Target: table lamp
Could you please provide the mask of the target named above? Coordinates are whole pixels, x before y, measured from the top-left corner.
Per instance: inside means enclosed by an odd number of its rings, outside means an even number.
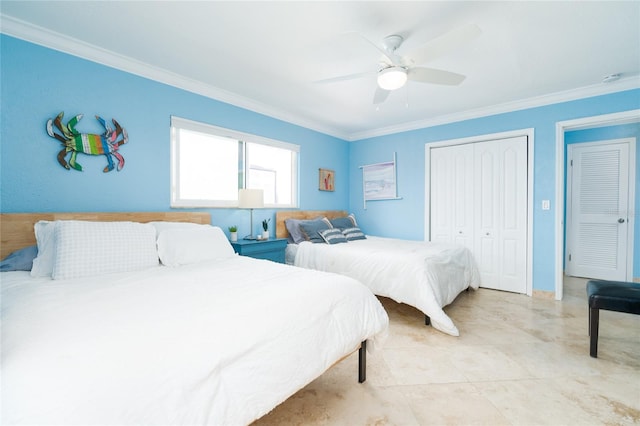
[[[262,189],[240,189],[238,197],[239,201],[239,208],[247,209],[247,208],[251,210],[251,231],[249,235],[243,238],[249,240],[254,240],[258,238],[253,235],[253,208],[264,208],[264,194]]]

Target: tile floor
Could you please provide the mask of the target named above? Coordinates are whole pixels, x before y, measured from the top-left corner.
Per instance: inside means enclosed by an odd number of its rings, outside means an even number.
[[[640,424],[640,316],[601,310],[598,360],[589,357],[589,345],[585,280],[566,278],[562,302],[484,289],[463,293],[445,310],[460,330],[460,337],[451,337],[424,325],[422,314],[414,308],[385,299],[380,299],[390,315],[390,335],[380,351],[367,356],[367,382],[357,384],[357,354],[352,355],[338,364],[258,421],[253,425],[619,425]]]

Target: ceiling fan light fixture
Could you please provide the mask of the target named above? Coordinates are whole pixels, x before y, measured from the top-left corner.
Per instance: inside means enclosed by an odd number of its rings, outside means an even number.
[[[408,78],[406,69],[398,66],[392,66],[394,67],[389,67],[382,70],[378,73],[377,81],[380,88],[384,89],[389,91],[398,89],[404,86]]]

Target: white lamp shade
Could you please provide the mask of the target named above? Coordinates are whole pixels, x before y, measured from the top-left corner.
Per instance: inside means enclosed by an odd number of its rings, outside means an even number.
[[[389,67],[379,72],[377,79],[378,84],[382,89],[387,90],[395,90],[401,88],[406,82],[408,77],[407,72],[404,68],[400,67]]]
[[[238,194],[239,202],[239,208],[264,208],[264,193],[262,189],[240,189]]]

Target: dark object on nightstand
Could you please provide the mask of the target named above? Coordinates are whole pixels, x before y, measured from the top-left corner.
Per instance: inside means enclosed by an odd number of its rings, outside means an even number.
[[[598,335],[599,323],[599,309],[635,314],[640,314],[640,283],[613,281],[589,280],[586,287],[588,296],[589,316],[590,354],[591,357],[597,358]]]
[[[287,241],[286,237],[281,239],[253,240],[240,240],[236,242],[231,242],[234,251],[240,255],[247,256],[259,259],[264,259],[274,261],[274,262],[285,263],[285,250],[287,245]]]

